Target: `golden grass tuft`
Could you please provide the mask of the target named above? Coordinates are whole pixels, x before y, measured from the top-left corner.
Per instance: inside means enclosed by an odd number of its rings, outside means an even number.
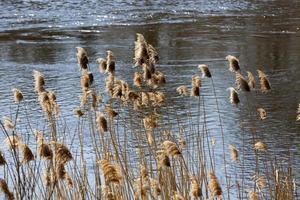
[[[65,164],[73,159],[72,153],[70,151],[67,146],[61,143],[53,141],[53,142],[50,143],[52,144],[54,148],[54,152],[55,158],[57,162],[57,163],[64,164]]]
[[[163,142],[162,145],[164,150],[166,154],[166,155],[171,156],[177,157],[181,155],[181,151],[180,150],[175,143],[168,140],[167,140]]]

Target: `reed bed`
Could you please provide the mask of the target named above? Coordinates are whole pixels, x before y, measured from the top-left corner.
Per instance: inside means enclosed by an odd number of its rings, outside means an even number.
[[[31,91],[35,94],[44,115],[44,130],[36,130],[28,119],[29,134],[18,126],[18,115],[22,112],[26,113],[26,99],[20,88],[13,90],[13,104],[16,104],[16,109],[10,117],[3,118],[0,122],[2,136],[4,137],[4,147],[0,153],[0,165],[1,171],[0,188],[3,196],[7,199],[105,199],[109,200],[142,199],[180,200],[195,199],[267,199],[290,200],[299,198],[292,164],[283,165],[268,152],[269,148],[265,141],[256,132],[256,122],[251,130],[246,130],[252,137],[250,142],[255,162],[255,173],[250,176],[243,160],[245,147],[232,144],[225,146],[226,133],[223,128],[223,120],[214,82],[214,75],[206,64],[200,64],[195,70],[189,83],[184,83],[176,88],[166,88],[167,77],[159,67],[159,55],[155,48],[147,42],[142,34],[137,34],[134,52],[134,63],[135,71],[132,75],[132,84],[118,78],[117,60],[113,52],[109,50],[105,58],[98,58],[99,72],[106,76],[106,80],[95,80],[90,70],[90,61],[87,51],[81,47],[77,48],[77,59],[81,77],[77,84],[81,86],[81,96],[78,107],[74,109],[74,120],[78,124],[73,130],[69,130],[60,114],[60,108],[55,92],[47,89],[47,77],[41,72],[33,70],[33,80],[34,86]],[[256,86],[255,75],[239,66],[240,61],[235,57],[230,55],[226,57],[230,71],[235,73],[236,83],[229,88],[228,103],[233,105],[234,111],[243,99],[239,97],[250,95],[253,90],[261,91],[260,95],[264,95],[272,89],[267,75],[258,69],[260,88]],[[215,111],[221,134],[218,141],[212,136],[207,119],[205,95],[201,89],[203,84],[208,85],[215,99]],[[257,112],[256,116],[262,122],[267,119],[267,112],[262,108],[253,108],[245,102],[248,107],[240,109],[249,110],[249,116]],[[171,107],[175,97],[183,102],[184,114]],[[101,81],[105,83],[105,92],[95,87],[94,81]],[[221,155],[216,156],[215,145],[221,145]],[[228,170],[229,165],[242,174]],[[299,121],[299,107],[295,118]],[[248,81],[241,73],[247,73]]]

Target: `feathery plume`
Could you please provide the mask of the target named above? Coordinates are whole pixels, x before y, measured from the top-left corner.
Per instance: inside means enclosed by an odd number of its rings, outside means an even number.
[[[99,112],[97,112],[96,115],[96,121],[98,125],[99,130],[103,133],[108,131],[108,126],[107,121],[104,116],[103,113]]]
[[[115,57],[112,51],[108,50],[107,52],[106,65],[106,72],[112,74],[114,74],[115,70]]]
[[[180,86],[175,90],[177,91],[179,95],[186,96],[188,96],[189,92],[188,88],[186,87],[188,86]]]
[[[135,72],[134,77],[134,85],[138,86],[136,87],[141,87],[142,85],[142,74],[138,73],[140,72]]]
[[[151,130],[157,127],[158,123],[158,119],[156,115],[152,114],[154,115],[151,115],[147,117],[146,116],[143,120],[144,128],[147,130]]]
[[[151,63],[156,64],[159,60],[159,56],[156,49],[150,44],[147,45],[147,50],[149,57],[150,64]]]
[[[108,115],[109,116],[112,118],[116,117],[118,114],[110,105],[109,105],[105,107],[105,111]]]
[[[45,83],[45,79],[44,75],[40,72],[35,70],[33,70],[33,74],[35,82],[35,91],[39,93],[45,91],[44,87]]]
[[[248,83],[242,75],[238,72],[236,74],[236,83],[239,91],[240,90],[241,90],[249,92],[250,90],[250,85],[249,87]]]
[[[260,78],[260,81],[261,91],[264,92],[264,93],[269,91],[270,89],[271,91],[271,86],[266,74],[262,71],[261,70],[257,70],[259,78]]]
[[[192,86],[195,87],[199,87],[200,88],[202,84],[201,79],[199,76],[194,76],[192,79]]]
[[[259,200],[259,196],[258,196],[257,192],[253,191],[249,191],[248,196],[249,194],[249,200]]]
[[[99,65],[99,69],[100,73],[105,73],[107,69],[107,60],[103,58],[99,58],[96,60]]]
[[[164,151],[163,152],[159,152],[158,151],[157,156],[156,158],[158,163],[158,167],[159,169],[161,168],[170,167],[171,165],[170,159],[169,156],[168,157]]]
[[[258,108],[257,111],[261,120],[263,120],[267,118],[267,111],[266,113],[265,109],[261,108]]]
[[[14,88],[16,89],[11,90],[13,91],[15,103],[19,103],[23,100],[23,96],[22,92],[18,89]]]
[[[0,150],[0,166],[2,166],[6,164],[6,160],[4,156]]]
[[[88,65],[89,61],[86,50],[84,48],[80,47],[76,47],[77,51],[77,57],[78,63],[80,68],[85,70],[88,69]]]
[[[117,200],[117,199],[116,195],[112,192],[109,186],[105,185],[104,185],[101,187],[102,191],[101,189],[102,193],[102,196],[107,200]]]
[[[39,156],[44,159],[47,160],[51,160],[53,156],[53,152],[49,145],[46,143],[41,143],[39,146],[38,153],[39,151]]]
[[[120,170],[119,167],[109,162],[111,161],[105,159],[98,161],[98,162],[103,172],[105,180],[108,183],[113,183],[120,184],[122,180],[122,175]]]
[[[228,88],[228,89],[230,92],[230,102],[235,105],[237,106],[240,102],[237,91],[232,87]]]
[[[254,148],[255,150],[260,151],[267,151],[267,145],[264,143],[260,141],[259,141],[255,143]]]
[[[4,193],[8,200],[14,200],[15,198],[13,192],[10,191],[6,182],[4,179],[0,179],[0,188],[3,193]]]
[[[181,155],[181,153],[179,149],[175,143],[167,140],[163,142],[162,145],[165,151],[168,156],[172,156],[176,157],[180,155]]]
[[[16,127],[15,126],[11,119],[7,117],[3,117],[3,124],[6,131],[12,130]]]
[[[139,33],[137,33],[137,40],[135,42],[135,49],[134,56],[135,66],[140,66],[148,61],[149,57],[147,47],[148,46],[143,35]]]
[[[151,192],[156,200],[158,197],[159,195],[160,197],[162,190],[161,192],[161,188],[159,182],[157,180],[150,178]]]
[[[54,146],[55,154],[55,158],[57,162],[61,164],[65,164],[71,160],[73,159],[72,153],[70,151],[64,144],[57,142],[53,141],[50,143]]]
[[[22,145],[19,145],[19,147],[22,151],[23,156],[23,160],[21,162],[22,164],[26,164],[31,161],[35,159],[35,158],[31,150],[28,146],[29,145],[27,145],[23,143]]]
[[[239,61],[235,56],[229,55],[224,58],[229,61],[229,69],[231,72],[235,72],[240,71]]]
[[[216,175],[212,172],[209,173],[210,180],[209,187],[211,194],[213,198],[218,197],[216,198],[221,198],[222,194],[222,190],[220,186],[219,182],[216,176]]]
[[[187,200],[181,195],[183,194],[181,194],[177,191],[173,191],[173,194],[172,199],[175,200]]]
[[[250,88],[250,89],[254,89],[256,85],[256,83],[254,75],[249,71],[247,71],[248,83],[248,84]]]
[[[191,92],[191,96],[200,96],[200,88],[195,86],[193,86]]]
[[[206,77],[211,78],[212,76],[209,69],[207,65],[203,64],[199,65],[198,64],[198,68],[201,70],[202,76],[202,78]]]
[[[75,113],[78,117],[82,117],[84,114],[84,113],[80,108],[76,108],[74,111]]]
[[[16,150],[18,146],[22,144],[23,143],[21,138],[17,135],[10,135],[12,136],[8,136],[4,141],[4,142],[8,147],[9,149],[14,150],[12,149]]]
[[[146,130],[147,139],[150,146],[153,146],[155,141],[154,140],[153,134],[151,130]]]
[[[229,148],[231,153],[231,157],[233,161],[238,161],[239,157],[239,153],[235,146],[231,145],[229,145]]]
[[[189,179],[191,179],[191,183],[190,196],[194,198],[195,199],[199,198],[197,197],[202,197],[202,191],[199,183],[195,176],[193,176]]]

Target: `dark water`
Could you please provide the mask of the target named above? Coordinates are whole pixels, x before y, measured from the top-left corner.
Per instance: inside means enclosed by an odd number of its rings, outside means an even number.
[[[57,91],[58,101],[62,108],[62,116],[72,124],[73,115],[72,110],[79,105],[80,86],[79,85],[80,73],[76,62],[75,47],[80,46],[86,48],[92,61],[91,68],[96,77],[96,85],[103,90],[104,76],[99,74],[96,58],[105,56],[106,50],[111,49],[117,57],[117,76],[131,82],[133,70],[132,63],[135,34],[142,33],[149,42],[158,49],[161,58],[158,68],[167,74],[168,85],[166,87],[168,91],[174,91],[177,86],[190,83],[191,76],[198,73],[197,64],[208,64],[212,72],[222,119],[226,144],[242,145],[242,140],[251,141],[251,136],[243,131],[254,121],[258,134],[269,146],[272,154],[286,162],[291,162],[295,168],[297,179],[299,178],[300,158],[300,124],[295,122],[297,105],[300,101],[300,11],[300,2],[287,0],[275,1],[231,1],[227,0],[199,1],[132,1],[125,2],[75,1],[22,1],[2,0],[0,4],[0,107],[2,116],[9,115],[13,108],[12,103],[11,89],[17,87],[23,91],[27,100],[32,122],[36,127],[41,129],[38,107],[33,89],[32,71],[35,69],[43,72],[47,78],[47,87]],[[256,74],[256,69],[262,69],[268,74],[273,90],[267,94],[261,94],[258,90],[248,94],[241,93],[241,105],[236,109],[229,104],[227,88],[234,85],[234,75],[227,70],[228,66],[224,58],[229,54],[239,57],[243,71],[248,70]],[[205,97],[208,127],[214,139],[221,141],[214,95],[210,81],[205,80],[202,91]],[[259,107],[265,108],[269,114],[266,121],[257,120],[255,109]],[[173,98],[174,109],[184,110],[181,99]],[[255,162],[251,156],[245,156],[246,164],[251,168]],[[245,155],[251,155],[252,145],[244,145]],[[216,155],[221,159],[222,153],[217,151]],[[249,118],[249,108],[253,109]]]

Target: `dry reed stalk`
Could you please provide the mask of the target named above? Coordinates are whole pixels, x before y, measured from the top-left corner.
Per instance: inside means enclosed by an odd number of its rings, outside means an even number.
[[[199,65],[198,66],[198,67],[200,70],[202,74],[202,78],[206,77],[211,78],[212,76],[210,71],[207,65],[203,64]]]
[[[87,53],[85,49],[81,47],[76,47],[77,51],[77,58],[78,64],[80,68],[85,70],[88,69],[89,60],[88,57]]]
[[[179,95],[186,96],[188,96],[189,95],[189,91],[187,87],[188,86],[180,86],[175,90],[177,91]]]
[[[23,96],[22,92],[18,89],[15,88],[11,91],[13,91],[15,103],[19,103],[23,100]]]
[[[266,113],[265,109],[261,108],[258,108],[257,111],[261,120],[265,120],[267,117],[267,111]]]
[[[107,60],[103,58],[99,58],[96,60],[99,65],[99,69],[100,73],[105,73],[107,69]]]
[[[235,105],[236,107],[240,102],[237,91],[232,87],[231,87],[227,89],[230,91],[230,97],[229,97],[231,104]]]
[[[249,87],[248,83],[242,75],[238,72],[236,74],[236,83],[239,91],[240,90],[241,90],[249,92],[250,90],[250,85]]]
[[[228,60],[229,64],[229,70],[232,72],[236,72],[240,71],[239,61],[235,56],[229,55],[224,59]]]
[[[261,141],[259,141],[255,143],[254,148],[255,150],[260,151],[267,151],[267,145]]]
[[[115,165],[110,163],[110,161],[104,159],[99,161],[98,162],[103,172],[105,180],[107,184],[112,183],[121,184],[121,182],[123,178],[120,170],[118,166]]]
[[[14,200],[15,198],[13,192],[10,191],[6,182],[4,179],[0,179],[0,188],[1,190],[5,195],[8,200]]]
[[[210,172],[209,175],[210,179],[209,188],[211,193],[211,197],[213,198],[217,198],[221,199],[222,195],[222,190],[218,180],[216,176],[213,172]]]
[[[254,75],[249,71],[247,71],[248,83],[248,84],[250,88],[251,89],[255,89],[256,85],[256,83]]]
[[[229,145],[230,153],[231,153],[231,157],[233,161],[238,161],[239,157],[239,153],[235,146],[231,145]]]
[[[103,133],[108,131],[108,126],[107,121],[103,114],[104,113],[98,112],[96,112],[96,121],[98,125],[98,127],[102,134]]]

